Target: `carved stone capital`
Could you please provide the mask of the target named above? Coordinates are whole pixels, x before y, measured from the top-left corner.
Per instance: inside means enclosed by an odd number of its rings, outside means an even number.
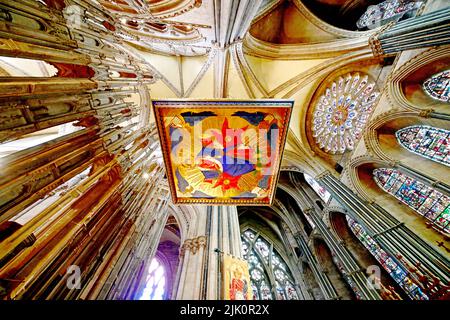
[[[435,111],[432,109],[426,109],[428,110],[424,110],[420,111],[419,115],[420,117],[429,118],[431,113]]]
[[[382,27],[381,29],[369,37],[369,45],[372,51],[375,58],[380,58],[384,56],[384,52],[382,47],[381,42],[379,39],[379,36],[389,29],[395,24],[394,22],[390,22]]]
[[[375,58],[379,58],[383,56],[384,54],[381,44],[381,43],[378,38],[379,34],[377,33],[376,33],[369,37],[369,45]]]
[[[206,237],[204,236],[199,236],[199,237],[191,239],[187,239],[183,244],[180,249],[180,255],[184,257],[186,250],[192,253],[192,254],[196,254],[202,247],[205,248],[206,246]]]

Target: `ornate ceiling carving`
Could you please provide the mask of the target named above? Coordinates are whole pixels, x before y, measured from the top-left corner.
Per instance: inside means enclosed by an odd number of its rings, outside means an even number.
[[[145,0],[141,1],[137,0],[100,0],[100,2],[105,8],[117,13],[129,15],[151,14],[152,17],[156,17],[161,19],[168,18],[180,15],[202,5],[202,0]]]

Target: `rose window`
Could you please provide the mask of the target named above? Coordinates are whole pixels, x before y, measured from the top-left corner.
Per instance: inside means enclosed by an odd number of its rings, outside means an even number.
[[[331,84],[320,97],[314,109],[312,125],[313,137],[320,148],[329,153],[336,154],[341,154],[349,150],[353,150],[356,143],[360,138],[364,128],[372,112],[374,105],[379,93],[376,89],[374,82],[370,81],[367,75],[361,75],[357,73],[350,74],[340,77]]]

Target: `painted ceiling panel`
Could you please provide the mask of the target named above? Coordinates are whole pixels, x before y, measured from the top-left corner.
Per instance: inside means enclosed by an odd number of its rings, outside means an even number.
[[[172,199],[175,204],[190,204],[270,205],[273,201],[281,159],[285,143],[293,102],[289,100],[254,100],[250,101],[228,100],[211,100],[193,101],[171,100],[154,100],[153,105],[166,167],[166,171],[172,195]]]

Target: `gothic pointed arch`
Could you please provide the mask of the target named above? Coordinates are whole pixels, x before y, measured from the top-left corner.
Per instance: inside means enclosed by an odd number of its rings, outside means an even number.
[[[180,225],[174,215],[169,215],[159,241],[156,251],[151,260],[146,262],[142,277],[140,294],[137,298],[141,300],[172,300],[176,295],[178,280],[178,276],[180,265],[180,257],[181,235]]]
[[[315,236],[312,241],[312,246],[315,254],[322,269],[329,279],[338,294],[336,299],[349,300],[353,300],[358,299],[358,291],[353,282],[344,269],[340,261],[335,254],[331,250],[321,236]]]
[[[409,177],[408,182],[402,189],[411,199],[418,199],[419,195],[415,196],[414,181],[420,182],[420,186],[424,186],[432,190],[437,191],[430,181],[425,181],[423,177],[419,178],[420,174],[414,177],[399,167],[395,167],[396,163],[368,157],[360,157],[352,160],[349,164],[349,168],[345,174],[345,180],[354,192],[369,203],[373,203],[382,210],[393,217],[399,223],[405,226],[416,236],[426,242],[443,255],[447,255],[446,248],[439,246],[439,243],[444,240],[448,232],[436,225],[415,209],[402,201],[394,195],[384,190],[377,182],[374,175],[375,170],[382,169],[394,169]],[[398,192],[401,185],[399,181],[396,186]],[[370,229],[370,225],[363,226]],[[417,200],[416,205],[420,204]],[[433,213],[430,210],[429,215]],[[430,201],[433,199],[426,198]],[[425,210],[425,206],[421,209]]]
[[[371,121],[364,136],[365,146],[374,157],[387,162],[395,162],[399,164],[413,169],[432,179],[441,181],[445,184],[450,184],[450,178],[447,173],[448,167],[446,164],[448,153],[448,135],[446,134],[448,125],[446,120],[429,117],[423,117],[415,112],[397,110],[381,114]]]
[[[249,269],[253,294],[255,300],[298,300],[299,296],[295,287],[295,281],[289,268],[286,263],[271,243],[260,234],[249,228],[243,232],[241,237],[243,250],[243,256],[249,263]]]
[[[386,94],[393,106],[406,110],[414,110],[420,112],[438,112],[446,115],[450,114],[448,106],[449,83],[448,80],[448,68],[450,64],[450,56],[447,48],[443,47],[430,48],[419,52],[412,56],[408,60],[392,73],[392,78],[386,83],[387,87]]]

